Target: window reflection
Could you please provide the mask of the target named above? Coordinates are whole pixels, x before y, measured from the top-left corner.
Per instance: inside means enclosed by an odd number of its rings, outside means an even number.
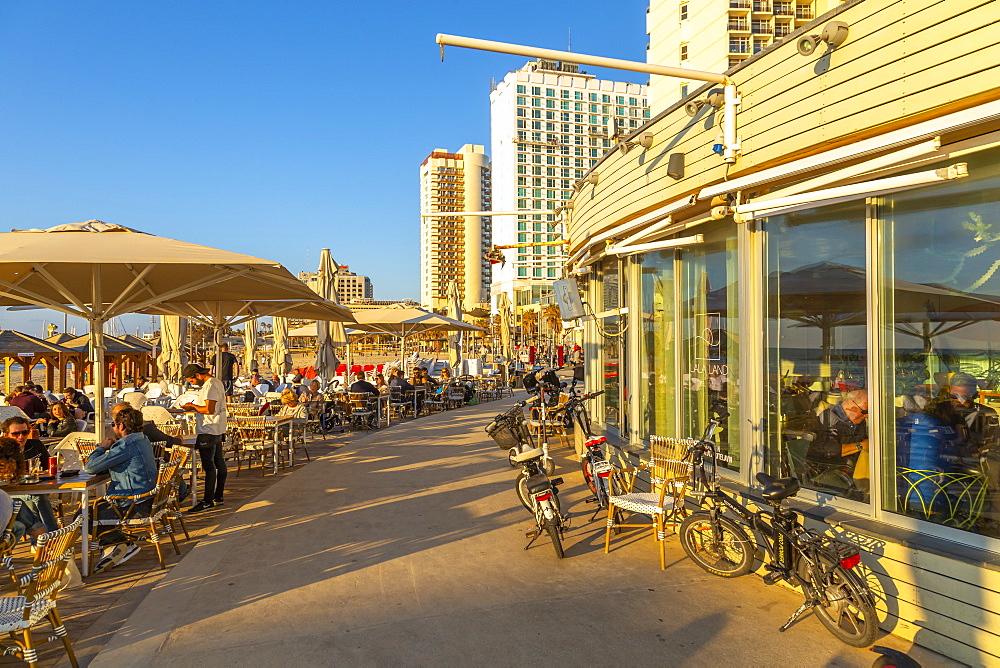
[[[970,178],[892,196],[881,207],[886,243],[882,292],[886,306],[886,407],[896,420],[886,428],[884,508],[898,513],[1000,538],[1000,391],[1000,202],[1000,151],[978,153],[969,160]]]
[[[765,224],[767,277],[765,304],[769,424],[780,427],[768,430],[767,468],[774,475],[795,475],[806,488],[861,501],[869,500],[869,459],[867,371],[865,236],[864,203],[853,203],[768,218]]]
[[[604,334],[601,341],[603,389],[606,393],[602,396],[604,408],[604,423],[615,431],[621,427],[620,381],[622,377],[619,328],[620,319],[618,315],[602,318],[600,324]],[[618,263],[617,259],[609,259],[601,262],[602,311],[620,308],[620,293]]]
[[[675,405],[674,284],[674,254],[668,250],[644,255],[640,260],[641,272],[641,330],[638,362],[642,381],[639,386],[640,421],[643,439],[652,434],[673,437],[676,433]]]
[[[719,466],[734,471],[740,471],[738,377],[738,331],[739,315],[737,297],[738,266],[735,229],[730,221],[720,221],[704,227],[705,243],[686,249],[680,253],[681,282],[681,326],[682,346],[681,393],[687,435],[700,435],[706,424],[711,406],[718,401],[725,404],[730,412],[717,433],[720,456]]]

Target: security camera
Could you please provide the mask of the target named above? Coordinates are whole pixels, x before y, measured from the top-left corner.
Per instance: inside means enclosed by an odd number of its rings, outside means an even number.
[[[691,117],[695,117],[700,112],[701,108],[707,104],[705,100],[697,100],[688,102],[684,105],[684,109],[686,114]]]
[[[685,112],[692,117],[696,116],[702,108],[707,105],[717,109],[723,107],[725,103],[725,99],[724,92],[720,90],[714,90],[709,93],[705,99],[692,101],[685,104]]]
[[[844,43],[847,39],[849,30],[847,23],[840,21],[831,21],[826,24],[820,34],[806,35],[799,38],[796,45],[798,51],[801,55],[808,56],[813,54],[821,42],[826,42],[830,48],[835,48]]]
[[[639,145],[646,149],[650,148],[652,146],[654,138],[654,134],[649,131],[644,131],[639,135],[638,140]]]

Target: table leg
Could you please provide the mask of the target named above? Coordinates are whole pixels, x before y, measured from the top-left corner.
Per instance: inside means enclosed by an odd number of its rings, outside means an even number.
[[[82,567],[81,572],[81,577],[88,577],[90,574],[89,567],[90,555],[89,557],[90,533],[91,530],[89,520],[90,513],[89,498],[89,490],[84,487],[81,511],[83,528],[81,532],[82,548],[81,563]]]
[[[198,452],[197,448],[192,446],[192,451],[190,460],[191,464],[190,479],[190,492],[192,506],[198,503],[197,483],[197,462]]]
[[[274,452],[273,461],[273,471],[276,476],[278,472],[278,461],[280,454],[280,447],[277,435],[277,428],[275,428],[272,438],[273,438],[273,448]]]

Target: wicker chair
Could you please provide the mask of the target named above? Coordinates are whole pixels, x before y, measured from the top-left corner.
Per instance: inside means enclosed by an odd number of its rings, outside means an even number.
[[[402,387],[396,386],[389,386],[389,403],[390,409],[395,413],[397,417],[405,417],[407,413],[413,408],[413,402],[405,397]]]
[[[74,668],[79,665],[56,606],[56,598],[69,561],[73,559],[75,545],[80,536],[82,521],[81,516],[68,526],[41,535],[37,540],[31,571],[19,581],[19,594],[0,597],[0,633],[10,634],[0,642],[5,654],[13,654],[33,666],[38,666],[37,645],[57,640],[62,642],[70,662]],[[53,635],[38,643],[33,637],[31,629],[46,619],[53,629]],[[23,637],[17,639],[18,631]]]
[[[447,402],[446,386],[441,386],[435,391],[429,394],[424,401],[425,408],[428,413],[432,413],[436,411],[441,411],[446,410],[448,401]]]
[[[184,521],[184,517],[180,505],[179,493],[185,471],[191,456],[191,449],[183,447],[174,447],[170,454],[169,465],[173,466],[174,473],[169,481],[158,479],[158,484],[169,482],[171,486],[166,505],[167,509],[166,515],[173,531],[173,520],[178,521],[187,541],[191,539]],[[159,473],[163,474],[164,468]]]
[[[160,546],[161,539],[165,536],[169,538],[177,555],[181,554],[173,533],[173,526],[168,513],[168,500],[173,487],[173,479],[179,467],[176,462],[169,462],[160,466],[158,473],[157,484],[151,491],[136,495],[107,495],[103,497],[119,516],[115,519],[101,520],[96,518],[92,520],[93,527],[117,527],[130,539],[148,538],[152,542],[157,553],[160,568],[165,570],[165,564]],[[99,541],[91,541],[92,557],[89,563],[96,564],[100,548]],[[148,499],[152,500],[148,511],[141,511],[137,505]],[[118,504],[124,501],[131,501],[130,505],[122,507]]]
[[[96,435],[92,437],[78,437],[69,442],[76,451],[78,455],[81,468],[85,465],[86,461],[95,450],[97,445]]]
[[[377,399],[367,392],[353,393],[349,393],[349,399],[351,406],[351,412],[350,416],[352,426],[362,426],[368,431],[373,429],[377,420]]]
[[[446,400],[449,408],[458,408],[464,405],[465,399],[465,391],[464,387],[455,385],[449,385],[446,389]]]
[[[605,553],[609,553],[612,530],[623,528],[651,528],[658,544],[661,570],[666,568],[665,547],[665,526],[670,525],[676,527],[686,514],[683,501],[689,475],[689,465],[685,458],[692,440],[652,436],[650,446],[650,461],[635,468],[617,469],[614,473],[622,482],[626,493],[610,496],[605,541]],[[642,471],[649,471],[651,492],[634,492],[637,475]],[[622,512],[649,516],[652,521],[644,523],[626,523],[622,521]]]
[[[239,440],[240,452],[249,460],[256,458],[260,460],[262,477],[266,474],[268,455],[273,459],[275,455],[275,431],[273,425],[269,424],[263,416],[241,418],[235,422]],[[238,464],[237,475],[239,475],[240,468]],[[250,464],[248,460],[248,468],[250,468]]]

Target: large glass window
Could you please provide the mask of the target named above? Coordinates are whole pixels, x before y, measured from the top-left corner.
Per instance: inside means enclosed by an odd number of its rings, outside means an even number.
[[[621,380],[622,376],[621,359],[621,338],[620,317],[616,314],[600,319],[602,379],[605,393],[602,397],[604,409],[604,421],[607,427],[617,431],[621,426]],[[602,294],[601,312],[619,308],[621,304],[618,259],[608,259],[601,262],[600,281]]]
[[[650,435],[677,436],[675,378],[674,251],[660,251],[642,256],[639,263],[641,275],[641,301],[639,351],[638,361],[640,380],[637,390],[640,410],[639,427],[642,437],[646,439]]]
[[[881,285],[885,316],[882,329],[885,352],[883,411],[885,417],[883,465],[883,509],[993,537],[1000,535],[1000,366],[1000,151],[992,150],[969,156],[969,177],[886,197],[878,209],[885,239]]]
[[[868,501],[869,486],[866,312],[866,234],[864,201],[771,217],[763,224],[766,235],[765,342],[767,360],[765,393],[769,424],[765,466],[772,475],[794,475],[803,487],[856,500]]]
[[[704,429],[712,404],[723,403],[731,414],[716,434],[720,455],[719,465],[734,471],[740,471],[738,377],[738,331],[739,315],[737,301],[738,268],[736,231],[731,219],[704,226],[705,243],[684,249],[680,254],[681,288],[680,298],[682,367],[680,373],[685,436],[699,436]]]

